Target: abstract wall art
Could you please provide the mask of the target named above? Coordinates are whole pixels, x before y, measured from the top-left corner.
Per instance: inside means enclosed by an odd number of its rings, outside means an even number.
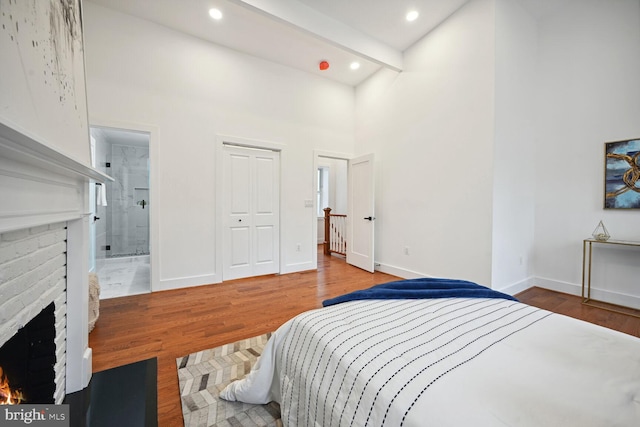
[[[0,0],[0,63],[2,67],[0,78],[0,123],[30,136],[48,146],[84,163],[89,163],[89,135],[86,99],[81,0]]]
[[[640,209],[640,139],[635,139],[605,143],[605,188],[604,209]]]

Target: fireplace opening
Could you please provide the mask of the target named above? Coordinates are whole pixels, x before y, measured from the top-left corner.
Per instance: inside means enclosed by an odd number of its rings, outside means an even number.
[[[53,404],[56,386],[55,379],[56,347],[55,340],[56,331],[55,320],[55,306],[52,302],[27,324],[22,328],[0,348],[0,367],[5,380],[13,393],[19,393],[23,396],[20,403],[33,404]]]

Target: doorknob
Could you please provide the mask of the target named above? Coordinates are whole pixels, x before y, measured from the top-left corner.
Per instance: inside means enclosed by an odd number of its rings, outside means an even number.
[[[366,217],[363,219],[371,221],[375,219],[375,217],[369,216],[370,217]]]
[[[94,215],[93,220],[94,218],[94,222],[100,219],[101,218]]]

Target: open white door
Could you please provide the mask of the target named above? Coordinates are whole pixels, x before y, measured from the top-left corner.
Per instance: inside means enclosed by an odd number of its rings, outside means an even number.
[[[356,158],[350,160],[348,168],[348,205],[347,250],[346,261],[350,264],[370,272],[374,273],[374,222],[375,218],[374,207],[374,157],[372,153],[364,156]]]

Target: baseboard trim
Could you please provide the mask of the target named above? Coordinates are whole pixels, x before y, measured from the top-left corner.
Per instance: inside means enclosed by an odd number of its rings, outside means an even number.
[[[316,270],[318,265],[313,262],[309,261],[310,262],[305,262],[293,264],[289,264],[282,267],[280,274],[285,274],[294,273],[312,270]]]
[[[622,306],[629,307],[636,309],[640,309],[640,297],[638,296],[626,294],[609,290],[604,290],[592,287],[591,290],[591,299]],[[533,286],[578,296],[582,296],[582,285],[565,282],[544,278],[537,277],[532,281],[534,282]]]
[[[580,296],[581,294],[581,285],[568,282],[560,281],[546,278],[538,277],[534,277],[532,285],[538,287],[559,292]]]
[[[399,277],[403,279],[411,279],[425,277],[435,277],[429,275],[398,267],[386,264],[376,263],[375,270],[381,272]],[[521,292],[529,288],[534,286],[534,277],[532,276],[521,281],[500,289],[495,289],[497,291],[511,295]]]
[[[534,280],[533,276],[525,279],[521,281],[507,286],[499,289],[495,288],[495,290],[509,295],[514,295],[525,290],[530,288],[534,286]]]
[[[409,270],[385,264],[379,263],[375,263],[375,271],[377,271],[395,276],[404,279],[411,279],[425,277],[429,277],[424,274]]]
[[[152,289],[153,292],[158,291],[193,287],[217,283],[221,283],[221,275],[213,274],[211,275],[192,276],[179,278],[161,280],[156,288]]]

